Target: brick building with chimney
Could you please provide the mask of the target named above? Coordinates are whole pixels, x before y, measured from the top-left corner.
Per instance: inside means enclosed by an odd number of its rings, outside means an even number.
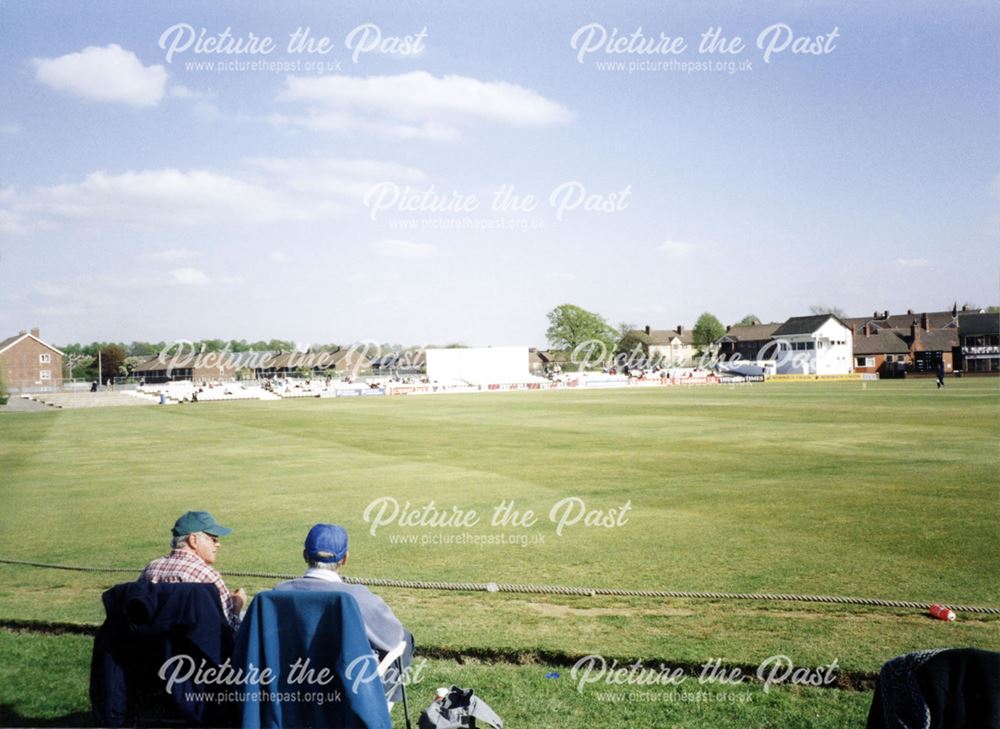
[[[63,383],[63,352],[41,340],[39,330],[35,328],[0,341],[0,372],[7,389],[12,392],[36,392],[61,390]]]
[[[951,310],[918,313],[911,309],[904,314],[891,314],[888,310],[874,312],[871,317],[852,318],[847,320],[855,332],[855,369],[864,372],[878,372],[884,376],[899,373],[901,360],[907,373],[936,373],[939,363],[943,363],[946,374],[962,367],[960,341],[960,317],[979,311],[966,306],[959,308],[956,304]],[[906,353],[901,352],[897,341],[890,334],[906,344]]]

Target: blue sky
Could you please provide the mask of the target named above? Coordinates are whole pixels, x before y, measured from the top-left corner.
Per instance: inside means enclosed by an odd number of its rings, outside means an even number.
[[[635,3],[462,4],[454,3],[1,3],[0,334],[38,326],[49,341],[286,337],[301,343],[361,340],[543,346],[546,311],[567,301],[597,311],[612,322],[688,327],[707,309],[728,324],[749,313],[774,321],[806,312],[811,304],[837,305],[851,314],[998,303],[1000,60],[995,41],[1000,15],[996,3]],[[216,54],[186,41],[193,35],[272,38],[272,52]],[[700,35],[713,26],[745,43],[738,54],[699,53]],[[288,51],[289,36],[303,27],[331,44],[327,54]],[[536,199],[530,210],[493,209],[500,188]],[[671,54],[646,52],[668,44],[681,36],[686,50]],[[616,34],[636,37],[611,54],[607,38]]]

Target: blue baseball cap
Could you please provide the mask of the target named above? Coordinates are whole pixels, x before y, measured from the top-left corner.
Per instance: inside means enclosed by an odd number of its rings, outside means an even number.
[[[305,549],[307,560],[313,562],[337,563],[343,560],[348,550],[348,536],[346,530],[341,526],[321,523],[313,526],[306,537],[305,544]]]
[[[220,525],[211,514],[205,511],[188,511],[177,519],[171,533],[176,537],[184,536],[198,532],[203,532],[212,536],[219,537],[225,536],[231,533],[232,529]]]

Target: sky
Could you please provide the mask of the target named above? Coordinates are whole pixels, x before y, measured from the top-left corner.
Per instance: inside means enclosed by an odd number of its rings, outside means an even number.
[[[994,2],[591,2],[509,3],[407,2],[41,2],[0,2],[0,336],[37,326],[48,342],[281,338],[301,343],[379,342],[545,346],[546,312],[565,302],[583,306],[616,325],[689,326],[706,310],[728,325],[749,314],[777,322],[825,304],[855,315],[995,304],[1000,300],[1000,51],[1000,7]]]

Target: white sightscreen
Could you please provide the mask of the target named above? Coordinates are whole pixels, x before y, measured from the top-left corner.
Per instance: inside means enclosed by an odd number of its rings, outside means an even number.
[[[527,347],[491,347],[487,348],[443,349],[426,349],[427,377],[440,382],[463,381],[477,385],[498,383],[525,382],[529,375]]]

